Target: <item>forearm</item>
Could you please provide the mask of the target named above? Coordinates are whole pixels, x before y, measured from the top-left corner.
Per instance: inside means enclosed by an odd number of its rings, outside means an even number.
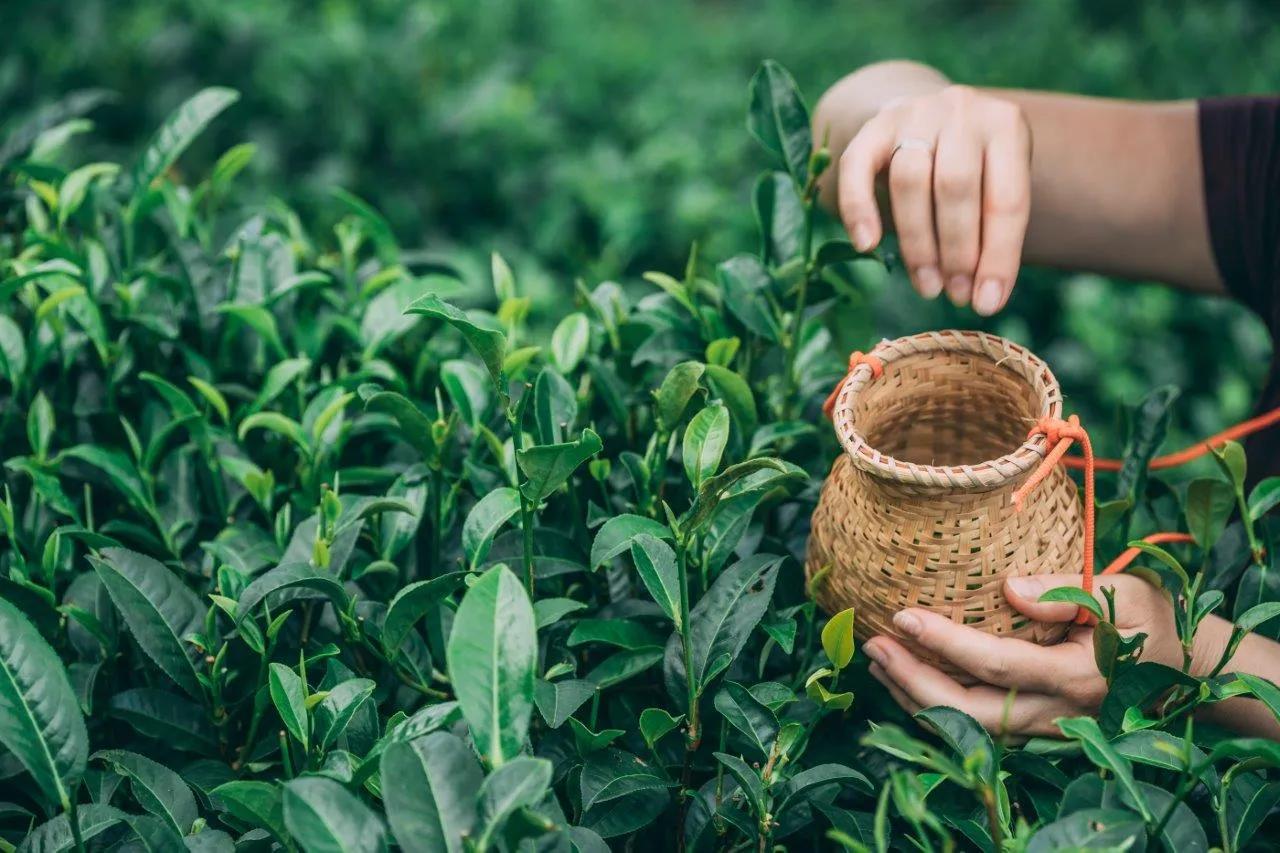
[[[1204,708],[1198,715],[1199,718],[1243,735],[1280,740],[1280,723],[1272,712],[1260,701],[1250,698],[1234,698]],[[1256,634],[1248,634],[1222,670],[1222,674],[1249,673],[1280,685],[1280,644]],[[1208,616],[1202,624],[1196,638],[1193,671],[1200,676],[1207,675],[1217,665],[1226,649],[1232,629],[1231,623],[1218,617]]]
[[[1017,89],[978,90],[1016,104],[1025,116],[1032,141],[1031,176],[1031,213],[1023,248],[1023,263],[1163,282],[1202,292],[1223,292],[1211,254],[1204,209],[1196,102],[1141,103]],[[816,141],[825,139],[834,157],[839,157],[861,128],[890,103],[938,93],[954,85],[943,73],[914,62],[885,62],[860,69],[834,84],[816,105],[812,122]],[[830,211],[838,210],[836,169],[823,176],[821,201]],[[884,220],[892,231],[892,212],[881,198]]]

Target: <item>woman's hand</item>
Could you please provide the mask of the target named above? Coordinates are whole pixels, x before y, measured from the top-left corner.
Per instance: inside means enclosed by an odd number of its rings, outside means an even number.
[[[966,688],[937,669],[918,660],[900,644],[887,637],[876,637],[864,644],[864,653],[872,660],[870,671],[909,714],[934,705],[948,705],[966,712],[993,733],[1020,736],[1062,736],[1054,721],[1060,717],[1095,716],[1108,689],[1094,661],[1093,627],[1073,626],[1064,642],[1049,647],[1014,638],[999,638],[925,610],[909,609],[895,615],[895,626],[928,650],[985,683]],[[1106,606],[1099,587],[1114,588],[1117,626],[1122,636],[1148,634],[1139,658],[1182,668],[1182,649],[1176,633],[1171,602],[1163,592],[1135,576],[1119,575],[1098,579],[1094,595]],[[1005,583],[1005,594],[1012,607],[1035,621],[1068,622],[1076,618],[1077,606],[1059,603],[1038,603],[1037,599],[1052,586],[1081,586],[1079,574],[1013,578]],[[1225,646],[1225,638],[1205,636],[1206,621],[1194,645],[1192,675],[1205,676]]]
[[[1013,102],[963,86],[949,86],[935,93],[900,98],[887,105],[862,126],[839,160],[838,179],[839,214],[856,247],[865,252],[879,243],[885,230],[877,203],[876,183],[887,169],[889,200],[903,260],[920,295],[932,299],[945,290],[956,305],[971,303],[980,315],[994,315],[1007,302],[1020,266],[1031,206],[1031,131],[1022,109]]]

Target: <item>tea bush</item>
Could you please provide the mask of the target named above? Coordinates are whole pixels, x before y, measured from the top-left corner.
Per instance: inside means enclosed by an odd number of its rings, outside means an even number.
[[[1096,656],[1112,687],[1099,719],[1061,720],[1063,739],[1005,744],[954,708],[928,708],[910,720],[873,684],[853,643],[854,612],[818,613],[801,569],[810,514],[837,447],[819,412],[848,352],[872,334],[858,269],[892,262],[822,236],[812,181],[831,161],[810,139],[806,108],[787,72],[767,62],[752,79],[748,129],[777,166],[753,184],[756,243],[715,264],[692,250],[684,269],[646,273],[650,290],[637,298],[615,282],[579,280],[546,334],[533,332],[531,298],[500,254],[480,281],[438,253],[405,250],[388,221],[357,196],[334,190],[335,228],[319,233],[282,201],[242,207],[235,182],[254,150],[233,146],[197,181],[177,177],[176,160],[238,94],[207,88],[181,105],[127,167],[105,161],[68,169],[57,156],[85,99],[12,133],[0,149],[4,186],[0,266],[0,439],[6,482],[0,512],[0,842],[6,850],[530,851],[820,849],[1193,850],[1246,848],[1280,801],[1276,744],[1227,736],[1192,718],[1198,707],[1250,694],[1280,713],[1278,688],[1246,675],[1201,679],[1141,659],[1141,638],[1121,639],[1103,613]],[[1239,447],[1221,451],[1222,476],[1179,486],[1136,475],[1164,441],[1176,392],[1159,388],[1130,413],[1126,469],[1102,511],[1104,556],[1150,528],[1194,530],[1199,546],[1151,553],[1143,572],[1176,600],[1182,637],[1215,608],[1274,636],[1280,596],[1272,569],[1276,482],[1245,495]]]

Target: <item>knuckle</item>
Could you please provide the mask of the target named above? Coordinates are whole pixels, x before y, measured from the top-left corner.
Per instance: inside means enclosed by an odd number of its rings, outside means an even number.
[[[1021,133],[1025,126],[1023,110],[1017,105],[1009,101],[992,97],[986,104],[987,122],[994,128],[999,130],[1017,133]]]
[[[899,191],[917,191],[927,189],[929,182],[931,166],[924,158],[917,157],[907,158],[899,157],[894,160],[889,171],[889,183],[892,190]]]
[[[1028,194],[1020,189],[1011,189],[992,192],[984,200],[984,212],[987,216],[1010,218],[1021,217],[1029,213],[1030,201]]]
[[[971,171],[964,168],[946,167],[937,169],[934,180],[935,191],[940,200],[949,201],[963,200],[975,196],[978,182],[977,176]]]
[[[993,684],[999,684],[1007,681],[1011,673],[1011,665],[1006,657],[996,654],[986,654],[980,661],[978,665],[979,672],[974,674],[983,680]]]

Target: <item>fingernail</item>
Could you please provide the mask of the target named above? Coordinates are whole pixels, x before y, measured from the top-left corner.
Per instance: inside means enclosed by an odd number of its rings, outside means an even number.
[[[896,614],[893,618],[895,626],[906,635],[914,637],[919,635],[923,629],[923,625],[920,619],[915,614],[903,611]]]
[[[990,279],[982,282],[978,287],[974,295],[973,306],[977,313],[984,316],[990,316],[998,310],[1002,294],[1002,289],[998,281]]]
[[[885,651],[876,643],[871,642],[863,646],[863,650],[868,659],[874,663],[883,666],[886,659]]]
[[[873,243],[872,230],[870,226],[864,223],[858,223],[853,230],[853,240],[855,248],[861,251],[867,251],[873,248]]]
[[[1010,587],[1014,593],[1023,598],[1033,601],[1037,600],[1043,589],[1043,584],[1038,578],[1032,577],[1019,577],[1011,578],[1008,582]]]
[[[948,293],[955,305],[962,307],[968,303],[971,297],[972,283],[970,277],[962,275],[951,277],[947,287]]]
[[[923,267],[916,271],[916,279],[919,290],[922,296],[927,299],[934,299],[943,291],[943,282],[940,274],[935,267]]]

